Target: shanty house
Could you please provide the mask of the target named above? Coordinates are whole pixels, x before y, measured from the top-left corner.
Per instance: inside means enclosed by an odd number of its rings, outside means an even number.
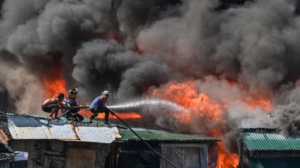
[[[8,168],[15,167],[42,168],[131,168],[155,167],[168,168],[173,166],[168,164],[149,148],[128,129],[123,129],[113,124],[111,128],[99,122],[90,124],[85,122],[89,119],[85,119],[82,123],[63,120],[48,120],[47,117],[32,115],[19,115],[11,113],[0,113],[0,133],[1,145],[6,148],[11,149],[9,153],[11,157],[16,155],[16,151],[28,153],[28,158],[25,166],[16,166],[19,162],[11,158],[5,165],[0,162],[0,166]],[[209,148],[216,145],[216,141],[221,141],[218,139],[202,135],[179,134],[156,130],[150,130],[138,128],[133,128],[137,133],[154,148],[165,156],[169,160],[180,167],[189,168],[206,168],[209,164],[213,164],[214,160],[208,160],[209,156]]]
[[[300,136],[285,136],[281,134],[277,129],[269,128],[251,128],[249,129],[243,129],[241,136],[242,138],[240,142],[240,168],[243,168],[243,154],[245,154],[249,164],[249,168],[300,168]]]

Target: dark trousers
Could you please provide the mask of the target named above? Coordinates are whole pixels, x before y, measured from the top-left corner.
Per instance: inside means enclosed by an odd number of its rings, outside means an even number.
[[[66,117],[68,118],[66,119],[73,119],[78,122],[82,121],[83,119],[84,121],[84,117],[77,113],[75,113],[69,112]]]
[[[77,113],[72,116],[76,119],[76,121],[80,122],[80,121],[84,120],[84,117],[80,115]]]
[[[99,107],[96,109],[90,109],[90,110],[93,114],[92,113],[91,119],[93,119],[98,116],[99,113],[105,113],[105,122],[107,122],[109,117],[109,114],[110,110],[108,108],[104,107]]]
[[[44,112],[51,113],[54,109],[60,107],[56,104],[50,104],[46,105],[42,105],[41,107]]]

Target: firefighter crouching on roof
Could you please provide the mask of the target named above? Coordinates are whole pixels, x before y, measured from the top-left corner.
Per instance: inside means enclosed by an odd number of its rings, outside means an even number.
[[[89,122],[92,123],[92,120],[96,117],[97,117],[99,113],[105,113],[105,124],[111,125],[108,122],[109,115],[110,111],[106,106],[106,104],[105,106],[107,100],[109,96],[109,91],[104,91],[101,96],[96,97],[91,104],[90,107],[89,106],[91,112],[93,113],[90,118]]]
[[[44,101],[41,107],[44,112],[51,112],[50,116],[49,117],[50,119],[58,119],[57,116],[58,111],[59,109],[57,108],[61,107],[64,107],[66,109],[74,109],[71,107],[66,107],[60,102],[62,102],[64,98],[64,94],[63,93],[59,93],[57,98],[51,98]],[[53,118],[53,114],[55,114],[55,117]]]
[[[67,94],[68,96],[64,99],[63,104],[65,106],[71,107],[74,106],[78,106],[75,99],[76,99],[76,97],[78,93],[78,92],[77,88],[73,88],[75,89],[71,89]],[[63,113],[68,112],[67,117],[66,115],[67,119],[68,120],[81,121],[85,118],[77,113],[80,111],[80,108],[76,108],[74,109],[61,109],[62,114]],[[67,111],[71,110],[70,111],[70,112]]]

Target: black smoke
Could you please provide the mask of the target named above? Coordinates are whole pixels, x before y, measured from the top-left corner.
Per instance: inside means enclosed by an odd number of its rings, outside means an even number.
[[[236,152],[236,148],[229,142],[236,134],[235,130],[240,127],[253,127],[257,126],[272,127],[278,127],[287,135],[298,133],[299,124],[297,115],[300,97],[297,81],[300,75],[300,47],[300,30],[299,4],[297,0],[265,0],[243,1],[193,0],[172,1],[162,0],[30,0],[23,1],[15,0],[4,0],[1,6],[0,35],[0,87],[7,90],[11,105],[15,107],[15,113],[40,113],[40,105],[45,97],[40,95],[44,87],[43,80],[46,76],[54,80],[55,76],[50,69],[57,66],[67,84],[67,89],[74,87],[79,87],[79,98],[90,102],[104,90],[111,90],[110,104],[120,103],[135,98],[144,98],[148,95],[150,90],[164,86],[171,86],[171,83],[181,83],[192,80],[197,89],[198,94],[203,93],[208,94],[212,101],[222,104],[228,104],[223,117],[228,121],[222,130],[226,136],[225,143],[231,145],[230,151]],[[244,96],[249,94],[253,97],[260,97],[257,91],[262,91],[271,100],[273,112],[272,117],[268,117],[266,111],[261,108],[255,109],[256,113],[248,113],[245,104],[240,101]],[[201,116],[193,115],[193,122],[186,126],[190,132],[199,132],[198,128],[204,120]],[[200,133],[206,133],[218,123],[212,122],[203,127]],[[159,117],[158,125],[163,127],[162,123],[178,125],[167,121],[169,117]],[[246,87],[247,91],[228,84],[227,80],[232,81]],[[174,131],[178,130],[175,126]]]

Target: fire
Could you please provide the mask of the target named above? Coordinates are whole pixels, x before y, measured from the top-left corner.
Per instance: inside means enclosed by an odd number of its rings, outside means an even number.
[[[139,119],[143,117],[140,114],[132,112],[122,113],[117,113],[116,111],[116,113],[120,118],[125,119]],[[80,111],[79,114],[85,117],[85,118],[89,118],[92,114],[88,109],[84,109]],[[95,118],[100,119],[104,119],[105,115],[105,113],[101,113]],[[109,118],[112,119],[117,119],[117,117],[110,115],[109,114]]]
[[[260,90],[254,90],[256,91],[252,91],[251,95],[248,95],[242,98],[241,100],[247,104],[249,109],[251,110],[255,108],[260,107],[264,109],[265,110],[270,113],[272,109],[271,104],[271,100],[270,102],[271,97],[264,92]],[[230,80],[226,80],[229,85],[232,86],[237,86],[241,89],[240,90],[245,92],[248,93],[250,92],[248,87],[243,85],[240,85],[238,82]]]
[[[184,124],[196,126],[197,131],[206,135],[222,139],[225,131],[226,121],[223,117],[228,106],[228,105],[217,102],[210,99],[209,95],[202,93],[198,93],[194,84],[194,81],[190,81],[183,83],[177,83],[173,82],[154,90],[149,93],[149,97],[157,97],[166,100],[172,101],[184,107],[191,112],[183,116],[175,116],[178,114],[174,114],[173,118],[174,117]],[[245,103],[250,107],[253,108],[261,107],[270,112],[271,108],[270,101],[267,96],[262,93],[264,92],[258,92],[256,96],[251,96],[251,94],[245,94],[248,95],[244,97],[239,100]],[[223,143],[219,143],[220,147],[219,157],[217,161],[217,168],[236,168],[238,165],[238,154],[231,154],[226,151]],[[238,84],[233,82],[229,82],[229,86],[238,85]],[[243,93],[247,93],[248,92],[242,89]]]
[[[139,119],[143,117],[139,114],[134,112],[129,112],[127,113],[116,113],[120,118],[125,119]],[[103,112],[100,116],[100,113],[99,116],[97,118],[103,119],[105,116],[105,115]],[[110,118],[117,119],[117,117],[115,116],[110,116],[112,117]]]
[[[247,105],[248,103],[249,108],[253,108],[260,107],[264,109],[265,110],[270,113],[272,109],[271,107],[270,98],[269,96],[265,95],[265,93],[261,91],[256,91],[255,94],[257,96],[253,97],[255,96],[248,96],[243,98],[242,101],[246,103]]]
[[[149,93],[149,97],[156,97],[174,102],[188,109],[192,113],[187,113],[183,116],[174,112],[173,116],[182,123],[187,125],[196,123],[197,131],[210,136],[223,139],[224,133],[224,129],[227,121],[223,117],[228,106],[227,104],[221,103],[211,100],[210,96],[204,93],[198,93],[193,81],[189,81],[184,83],[178,83],[172,82],[167,86],[163,86],[157,89],[155,89]],[[60,73],[61,68],[56,66],[49,70],[51,75],[43,78],[43,83],[46,89],[42,92],[44,98],[56,97],[58,93],[66,93],[65,82]],[[239,100],[245,103],[251,108],[261,107],[270,113],[271,109],[271,105],[269,97],[262,91],[258,91],[254,94],[248,94]],[[219,156],[217,162],[218,168],[236,168],[238,165],[238,154],[231,154],[226,151],[223,143],[219,143],[220,147]],[[130,112],[126,113],[115,113],[123,119],[140,119],[143,117],[139,114],[134,112]],[[84,116],[84,117],[89,118],[92,114],[87,108],[78,113]],[[147,85],[140,88],[140,92],[147,92],[151,85]],[[240,84],[228,80],[229,86],[235,86]],[[104,119],[105,113],[100,113],[97,117],[97,119]],[[246,93],[249,91],[246,87],[240,86],[241,90]],[[194,121],[198,118],[202,118],[205,122]],[[110,115],[110,119],[118,119],[114,116]]]
[[[228,154],[224,149],[223,143],[219,143],[220,147],[220,150],[217,162],[217,168],[237,168],[239,164],[238,154]]]
[[[160,93],[160,90],[156,89],[151,92],[153,93],[150,93],[149,97],[157,97],[163,99],[172,101],[184,107],[190,111],[192,111],[195,113],[192,115],[202,116],[206,116],[204,117],[208,120],[216,120],[222,123],[224,120],[220,117],[223,115],[224,111],[223,111],[221,106],[215,102],[210,101],[210,99],[208,95],[204,94],[198,94],[196,90],[192,81],[188,81],[188,82],[182,84],[178,83],[180,84],[171,83],[171,86],[159,88],[164,91]],[[174,117],[180,120],[184,123],[189,123],[191,119],[191,118],[190,114],[186,114],[186,116],[176,116],[176,113]]]
[[[47,76],[46,75],[43,79],[43,82],[45,90],[42,91],[43,96],[41,97],[47,98],[58,97],[56,96],[60,93],[64,93],[65,95],[67,91],[66,91],[65,87],[66,83],[64,79],[62,77],[60,72],[61,68],[59,64],[56,64],[56,66],[51,66],[51,68],[49,70],[51,75]]]
[[[51,66],[51,69],[49,69],[50,73],[50,75],[43,78],[43,82],[45,90],[41,91],[42,95],[41,96],[42,98],[46,98],[58,97],[56,96],[60,93],[62,93],[66,94],[66,87],[65,89],[66,83],[64,79],[63,79],[61,74],[60,71],[61,69],[60,64],[56,64],[56,66]],[[143,117],[139,114],[132,112],[128,112],[130,113],[116,113],[118,116],[124,119],[138,119]],[[80,114],[87,118],[89,118],[90,117],[92,113],[87,109],[83,109],[78,113]],[[101,113],[96,117],[103,120],[105,115],[104,113]],[[110,118],[117,119],[115,116],[111,116],[110,114]],[[60,111],[59,114],[60,116]]]

